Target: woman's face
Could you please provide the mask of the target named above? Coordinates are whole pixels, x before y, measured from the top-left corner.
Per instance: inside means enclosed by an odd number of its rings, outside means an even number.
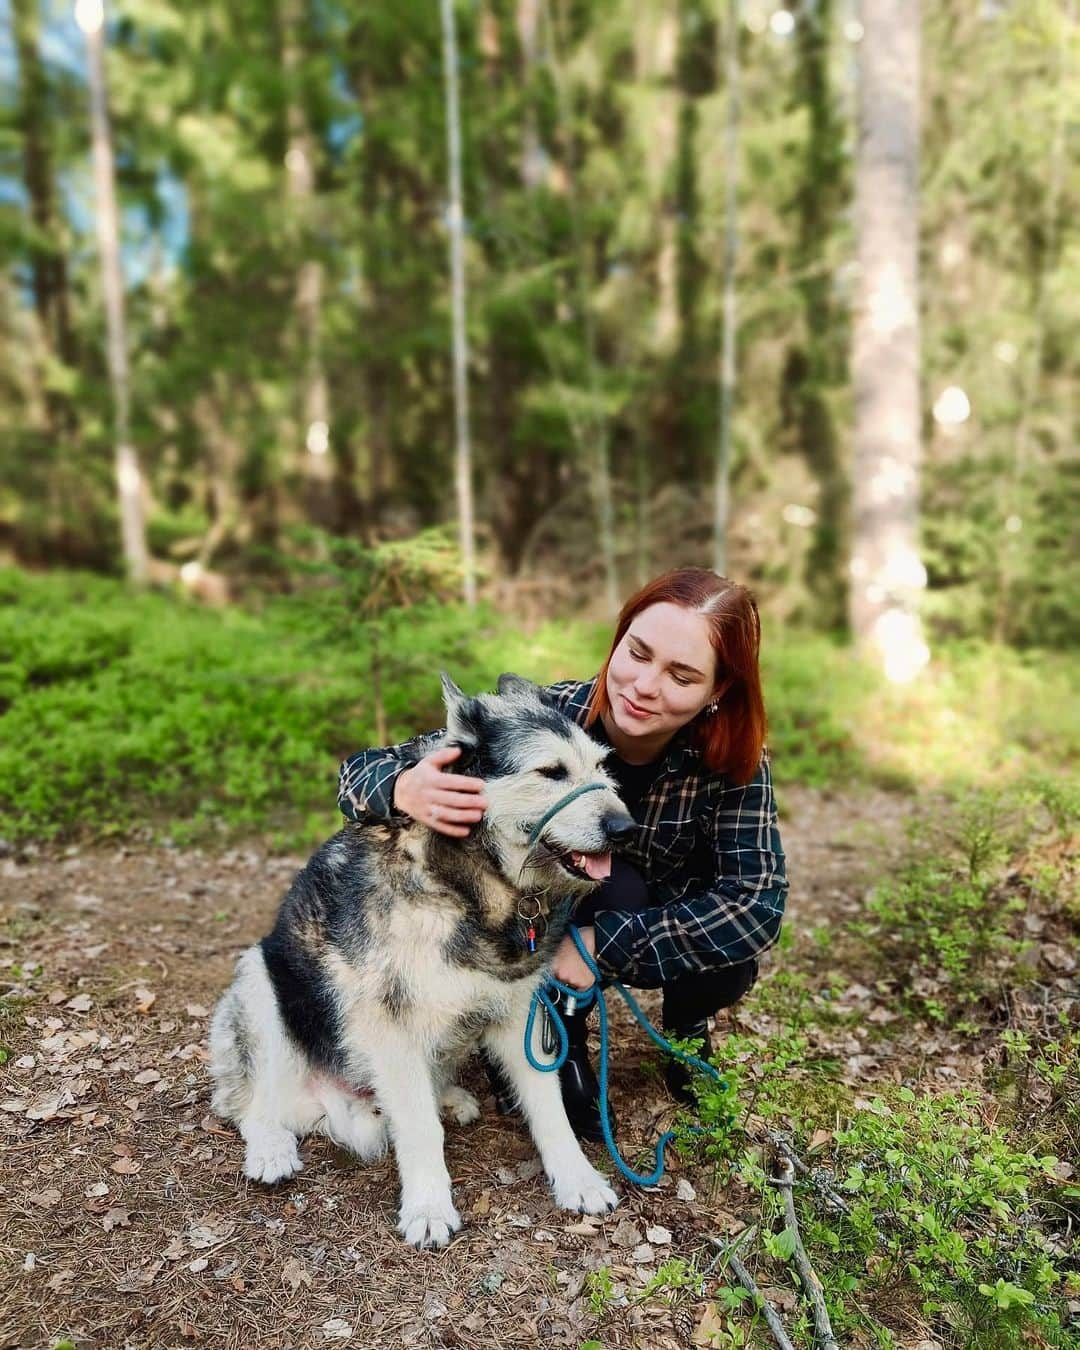
[[[716,683],[716,657],[709,639],[709,623],[703,615],[666,601],[643,610],[634,618],[612,656],[607,675],[607,690],[613,722],[624,735],[652,744],[662,745],[713,699]]]

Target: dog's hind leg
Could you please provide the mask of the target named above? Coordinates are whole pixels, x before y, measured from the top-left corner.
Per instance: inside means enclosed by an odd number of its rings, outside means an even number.
[[[452,1118],[458,1125],[466,1125],[475,1121],[480,1116],[480,1106],[474,1095],[458,1085],[452,1084],[445,1087],[442,1091],[439,1104],[441,1115]]]
[[[213,1108],[237,1124],[246,1145],[244,1172],[250,1179],[270,1183],[289,1178],[303,1168],[297,1149],[297,1137],[312,1128],[321,1111],[306,1085],[306,1066],[287,1038],[260,948],[254,947],[244,953],[237,965],[236,980],[216,1010],[211,1035],[212,1072],[219,1082]]]
[[[489,1027],[484,1036],[485,1045],[503,1067],[515,1091],[550,1181],[556,1202],[561,1208],[586,1213],[603,1213],[615,1208],[619,1200],[604,1176],[595,1169],[584,1154],[568,1122],[557,1074],[540,1072],[532,1068],[524,1055],[524,1032],[528,1006],[526,1001],[507,1021]],[[533,1047],[538,1058],[552,1059]]]
[[[315,1094],[326,1112],[315,1129],[356,1155],[364,1162],[378,1161],[385,1153],[388,1143],[386,1119],[376,1108],[373,1100],[347,1091],[328,1080],[322,1080],[316,1085]]]

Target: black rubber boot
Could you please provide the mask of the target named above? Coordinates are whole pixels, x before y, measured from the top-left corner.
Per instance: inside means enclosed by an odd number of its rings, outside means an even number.
[[[599,1083],[590,1061],[588,1050],[588,1019],[592,1006],[583,1010],[576,1010],[572,1013],[561,1010],[568,1037],[568,1055],[559,1072],[563,1101],[571,1128],[579,1139],[598,1141],[603,1140],[599,1104]],[[609,1118],[613,1132],[615,1128],[615,1117],[609,1106]]]
[[[690,1084],[696,1072],[692,1067],[673,1057],[669,1057],[665,1065],[664,1076],[668,1091],[678,1100],[687,1104],[693,1104],[695,1099]],[[707,1020],[695,1024],[670,1027],[665,1025],[664,1032],[668,1039],[691,1040],[703,1039],[703,1044],[696,1057],[708,1061],[712,1053],[712,1047]]]
[[[481,1050],[480,1055],[495,1102],[496,1111],[500,1116],[511,1117],[520,1115],[518,1104],[512,1087],[501,1067],[485,1050]]]

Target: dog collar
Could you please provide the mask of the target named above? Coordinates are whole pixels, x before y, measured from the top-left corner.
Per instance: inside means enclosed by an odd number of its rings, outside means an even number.
[[[600,782],[592,782],[577,787],[554,804],[531,829],[529,840],[530,847],[536,843],[545,825],[559,812],[580,796],[592,790],[609,790],[609,784]]]

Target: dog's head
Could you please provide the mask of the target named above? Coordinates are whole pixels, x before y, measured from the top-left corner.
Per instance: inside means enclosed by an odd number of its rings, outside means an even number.
[[[636,828],[603,764],[607,752],[556,707],[536,684],[512,674],[501,675],[495,695],[468,697],[444,674],[442,678],[447,717],[447,743],[462,745],[463,753],[452,769],[484,779],[489,806],[480,827],[487,852],[496,858],[504,876],[520,889],[537,892],[551,891],[554,897],[591,890],[610,874],[612,846]]]

